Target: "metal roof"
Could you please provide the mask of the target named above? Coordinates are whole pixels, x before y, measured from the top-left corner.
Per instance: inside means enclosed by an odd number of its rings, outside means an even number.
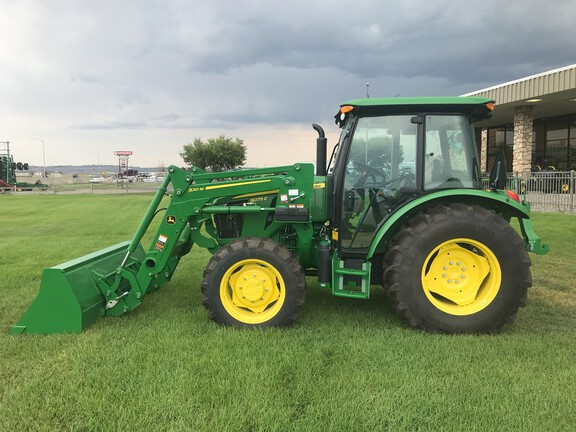
[[[576,64],[572,65],[516,80],[463,95],[467,97],[482,97],[495,100],[496,104],[492,119],[480,122],[477,126],[493,126],[513,123],[514,117],[514,108],[524,105],[533,105],[535,119],[557,116],[576,113]]]

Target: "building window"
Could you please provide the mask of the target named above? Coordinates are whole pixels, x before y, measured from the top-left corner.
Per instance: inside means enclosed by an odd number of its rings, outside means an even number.
[[[539,171],[547,168],[545,163],[546,155],[546,119],[539,119],[534,121],[533,126],[533,143],[532,166],[532,171]]]
[[[503,151],[505,152],[506,160],[506,168],[508,172],[512,171],[514,135],[513,126],[509,125],[493,128],[488,128],[487,151],[487,172],[490,172],[492,168],[497,155]]]
[[[576,115],[573,115],[570,120],[569,139],[569,164],[568,169],[572,170],[576,170]]]
[[[549,170],[576,170],[576,113],[570,115],[534,120],[533,127],[532,166],[532,171]],[[501,151],[505,150],[507,171],[512,172],[514,131],[511,125],[488,128],[487,141],[487,172],[491,171],[495,158]]]
[[[564,170],[568,169],[569,161],[569,133],[570,117],[567,116],[551,118],[546,120],[546,144],[545,163],[546,167],[552,167],[557,170]]]

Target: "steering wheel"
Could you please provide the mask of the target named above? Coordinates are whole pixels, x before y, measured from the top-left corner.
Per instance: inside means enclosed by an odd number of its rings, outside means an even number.
[[[353,165],[363,173],[356,182],[355,187],[367,187],[378,188],[382,186],[385,182],[386,177],[384,171],[370,166],[366,164],[353,160],[351,161]],[[368,176],[373,180],[370,185],[366,185]]]

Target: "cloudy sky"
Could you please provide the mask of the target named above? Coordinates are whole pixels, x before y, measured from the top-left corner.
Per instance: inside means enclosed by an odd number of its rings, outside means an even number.
[[[315,159],[315,133],[309,124],[321,123],[332,140],[339,135],[332,118],[341,102],[366,95],[366,83],[370,82],[370,96],[458,95],[519,78],[576,63],[576,3],[572,0],[483,0],[359,0],[355,1],[195,0],[0,0],[0,141],[8,141],[16,160],[41,166],[43,139],[47,165],[117,163],[113,150],[132,150],[131,166],[183,165],[179,152],[197,137],[205,139],[223,134],[245,140],[249,166],[271,166]]]

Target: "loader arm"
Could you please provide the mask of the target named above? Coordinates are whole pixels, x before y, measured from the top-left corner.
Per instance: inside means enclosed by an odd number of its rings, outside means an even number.
[[[169,173],[164,182],[157,192],[130,245],[124,260],[118,269],[114,287],[109,287],[101,281],[99,287],[104,296],[117,298],[121,296],[120,301],[111,305],[105,312],[110,315],[120,315],[133,309],[139,305],[148,291],[156,289],[170,280],[181,258],[189,252],[194,244],[207,249],[213,253],[228,241],[219,238],[213,228],[212,215],[220,214],[227,215],[239,214],[246,215],[275,215],[276,207],[263,207],[255,204],[249,205],[229,205],[235,198],[248,196],[277,195],[282,191],[287,192],[281,195],[291,195],[292,202],[310,199],[313,172],[311,166],[303,164],[269,169],[238,171],[238,177],[230,178],[231,172],[221,173],[190,173],[174,166],[169,167]],[[130,263],[130,255],[139,245],[151,222],[170,183],[172,183],[174,192],[154,238],[136,274],[124,264]],[[113,289],[117,286],[122,286],[118,279],[128,280],[131,288],[127,293]],[[271,234],[282,227],[284,223],[280,220],[270,223],[267,233]],[[254,230],[261,233],[265,231],[263,226],[256,226]],[[298,194],[294,189],[299,185]],[[291,200],[287,199],[285,205]]]

